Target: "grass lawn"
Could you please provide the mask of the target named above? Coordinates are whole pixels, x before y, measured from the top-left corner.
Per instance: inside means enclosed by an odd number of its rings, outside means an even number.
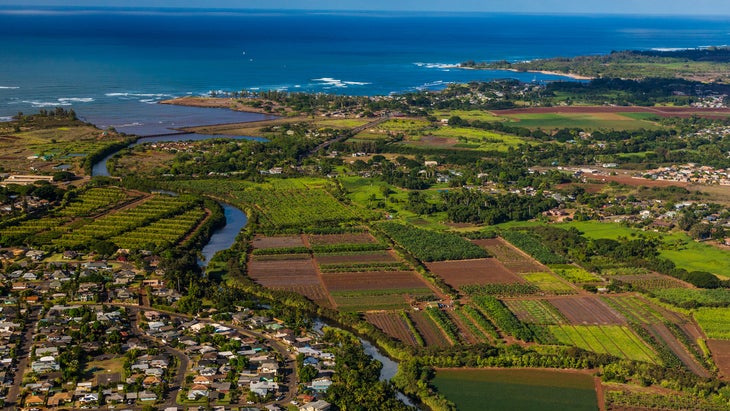
[[[485,411],[496,410],[545,411],[558,410],[562,411],[597,410],[598,406],[592,377],[588,375],[544,370],[506,370],[487,369],[483,370],[438,370],[434,383],[440,393],[456,404],[460,411]]]
[[[519,126],[530,128],[555,129],[562,128],[580,128],[593,130],[602,129],[631,130],[643,128],[654,129],[660,127],[652,122],[641,118],[636,118],[617,113],[531,113],[527,114],[512,114],[504,116]]]

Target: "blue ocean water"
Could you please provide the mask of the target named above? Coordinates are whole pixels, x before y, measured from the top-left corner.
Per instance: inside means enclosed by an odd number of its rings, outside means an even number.
[[[685,48],[730,44],[730,20],[711,17],[654,17],[486,14],[423,14],[209,10],[205,12],[185,10],[79,9],[70,8],[40,9],[0,8],[0,117],[56,106],[73,107],[82,117],[108,125],[151,120],[175,109],[152,106],[157,101],[175,96],[205,94],[212,90],[270,89],[367,95],[382,95],[426,88],[442,88],[446,83],[503,78],[545,81],[562,77],[528,73],[462,70],[448,66],[466,60],[525,60],[546,57],[607,53],[613,50],[663,48]]]

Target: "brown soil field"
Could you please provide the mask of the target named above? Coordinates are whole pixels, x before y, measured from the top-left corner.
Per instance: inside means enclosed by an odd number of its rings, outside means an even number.
[[[456,288],[466,285],[478,285],[496,283],[500,284],[517,283],[524,281],[505,267],[501,262],[494,258],[486,258],[471,260],[434,262],[425,264],[428,269],[440,277],[449,285]]]
[[[426,136],[421,136],[420,140],[414,141],[409,141],[409,144],[414,145],[420,146],[439,147],[450,147],[455,145],[459,142],[456,138],[440,137],[430,135]]]
[[[406,344],[413,346],[419,345],[416,340],[405,321],[397,312],[370,312],[365,314],[366,320],[392,337],[397,339]]]
[[[307,260],[311,259],[310,254],[272,254],[270,255],[252,255],[251,257],[253,261],[273,261],[296,260]]]
[[[322,285],[316,284],[318,285],[298,285],[275,287],[270,288],[295,292],[306,297],[319,305],[327,307],[332,307],[329,297],[329,295]]]
[[[316,255],[315,258],[318,264],[330,264],[353,263],[389,262],[395,262],[399,260],[391,254],[393,253],[389,251],[383,251],[381,252],[369,252],[361,254],[331,255]]]
[[[558,114],[562,113],[585,114],[616,113],[651,113],[661,117],[690,117],[694,115],[701,117],[709,118],[726,117],[730,116],[730,109],[720,109],[685,107],[648,107],[626,106],[562,106],[558,107],[540,107],[500,110],[494,110],[491,113],[497,116],[515,114],[548,114],[553,113]]]
[[[557,308],[566,318],[572,325],[606,325],[610,324],[621,325],[625,324],[625,319],[616,311],[598,298],[593,296],[582,296],[580,297],[562,297],[550,299],[549,302]]]
[[[462,322],[460,318],[455,315],[453,311],[444,311],[448,316],[454,325],[458,328],[459,332],[458,336],[463,343],[470,344],[476,344],[485,341],[483,341],[472,333],[468,326]]]
[[[414,312],[407,313],[423,338],[426,346],[430,346],[445,347],[450,345],[449,340],[432,320],[422,311]]]
[[[254,261],[249,262],[249,276],[260,284],[269,287],[295,286],[302,285],[321,285],[317,273],[316,268],[312,260],[291,260],[269,261]]]
[[[257,236],[253,239],[252,244],[255,249],[279,248],[298,247],[303,247],[304,243],[301,236]]]
[[[351,273],[326,273],[322,274],[323,281],[327,289],[331,292],[367,290],[408,289],[428,289],[427,285],[413,272],[409,271],[393,271],[389,272],[373,272]]]
[[[474,240],[472,242],[485,249],[499,260],[506,268],[514,273],[544,272],[549,271],[549,269],[516,248],[501,238]]]
[[[374,243],[378,242],[368,233],[348,233],[344,234],[314,235],[308,235],[309,240],[312,245],[350,244],[363,244]]]
[[[726,340],[719,340],[711,339],[707,340],[707,344],[712,354],[713,359],[719,370],[719,377],[725,380],[730,380],[730,341]]]

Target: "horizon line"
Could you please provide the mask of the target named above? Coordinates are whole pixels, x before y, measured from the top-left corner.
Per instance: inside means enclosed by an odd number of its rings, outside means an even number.
[[[720,18],[730,16],[730,14],[694,14],[664,13],[637,13],[566,11],[557,12],[499,11],[479,10],[465,11],[441,10],[378,9],[322,9],[288,8],[244,7],[201,7],[187,6],[183,7],[175,6],[93,6],[59,5],[34,5],[10,4],[4,5],[0,4],[0,10],[32,11],[57,10],[101,11],[105,10],[120,11],[149,11],[170,12],[174,11],[219,12],[284,12],[321,13],[392,13],[425,14],[464,15],[484,14],[505,15],[554,16],[603,16],[626,17],[644,17],[648,16],[661,17],[707,17]]]

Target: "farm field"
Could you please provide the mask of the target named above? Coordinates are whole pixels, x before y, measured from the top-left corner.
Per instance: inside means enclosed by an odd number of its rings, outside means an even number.
[[[680,307],[685,307],[689,308],[699,306],[726,306],[730,305],[730,290],[726,289],[698,289],[678,288],[654,289],[653,294],[660,299]]]
[[[508,269],[516,273],[521,273],[545,271],[546,267],[526,255],[504,240],[500,238],[493,239],[473,240],[472,242],[486,249],[489,253],[493,255]]]
[[[299,293],[315,302],[326,306],[330,306],[329,297],[326,290],[323,286],[317,273],[315,265],[311,259],[265,260],[252,259],[249,263],[248,273],[251,278],[258,283],[266,287],[279,290],[285,290]]]
[[[485,259],[480,259],[456,261],[444,261],[427,263],[426,265],[429,270],[443,279],[446,283],[455,288],[459,288],[464,285],[499,284],[522,283],[522,279],[503,266],[496,258],[487,258]]]
[[[563,314],[570,324],[577,325],[620,325],[625,324],[625,321],[616,310],[612,308],[595,296],[577,296],[573,297],[561,297],[550,299],[550,303],[558,309]]]
[[[381,230],[398,245],[406,250],[422,261],[426,262],[452,260],[463,260],[489,257],[485,250],[453,233],[442,233],[393,222],[383,222],[376,225],[377,229]]]
[[[444,333],[430,318],[424,311],[411,311],[407,314],[422,337],[426,346],[446,347],[450,345],[449,341]]]
[[[730,340],[730,308],[712,308],[702,307],[693,312],[693,315],[708,338],[720,340]]]
[[[301,236],[298,235],[294,236],[268,236],[256,235],[252,241],[252,245],[254,249],[286,248],[304,247],[304,243]]]
[[[548,300],[537,300],[533,299],[527,300],[509,299],[503,301],[504,303],[520,321],[535,324],[548,325],[567,324],[568,322],[564,315],[557,310]]]
[[[458,409],[462,411],[518,410],[531,411],[594,411],[598,409],[598,405],[593,378],[587,374],[542,370],[502,370],[496,369],[482,370],[460,369],[462,370],[441,369],[436,372],[434,384],[442,394],[457,405]]]
[[[368,263],[390,263],[397,262],[398,260],[391,251],[381,250],[383,251],[344,252],[343,253],[323,254],[316,254],[315,256],[317,263],[321,265],[326,264],[345,264]]]
[[[540,128],[545,130],[569,127],[574,127],[591,130],[604,129],[629,130],[642,129],[640,128],[650,129],[659,128],[655,122],[629,115],[627,113],[615,112],[581,112],[569,113],[565,112],[545,113],[531,113],[505,114],[499,113],[501,117],[508,119],[517,126],[531,128]]]
[[[378,243],[369,233],[346,233],[344,234],[311,235],[308,235],[309,242],[314,246],[322,245],[343,244],[367,244]]]
[[[730,340],[724,340],[708,339],[706,343],[712,355],[712,357],[719,370],[720,377],[726,380],[730,378]]]
[[[255,211],[262,230],[278,230],[296,227],[325,226],[358,221],[362,220],[363,212],[342,204],[326,190],[327,181],[322,179],[308,178],[274,179],[264,183],[255,183],[214,180],[199,181],[195,180],[170,182],[169,188],[176,190],[195,192],[203,191],[229,200],[240,208]]]
[[[689,284],[675,278],[660,274],[652,273],[654,274],[630,275],[611,276],[608,278],[631,284],[636,289],[640,289],[650,291],[673,288],[690,288]]]
[[[381,312],[369,312],[365,314],[365,319],[369,322],[377,327],[387,334],[397,339],[406,344],[413,346],[417,346],[418,342],[412,333],[406,321],[403,317],[402,312],[383,311]]]
[[[553,272],[562,278],[572,283],[589,283],[601,281],[601,278],[594,274],[578,266],[569,264],[553,264],[548,266]]]
[[[532,272],[521,274],[520,275],[525,281],[538,287],[544,293],[555,295],[564,295],[577,293],[577,290],[572,286],[566,283],[551,273],[547,272]]]
[[[561,343],[581,348],[592,352],[609,354],[621,358],[658,364],[660,363],[658,356],[635,334],[628,327],[615,325],[552,325],[548,327],[551,334]]]

